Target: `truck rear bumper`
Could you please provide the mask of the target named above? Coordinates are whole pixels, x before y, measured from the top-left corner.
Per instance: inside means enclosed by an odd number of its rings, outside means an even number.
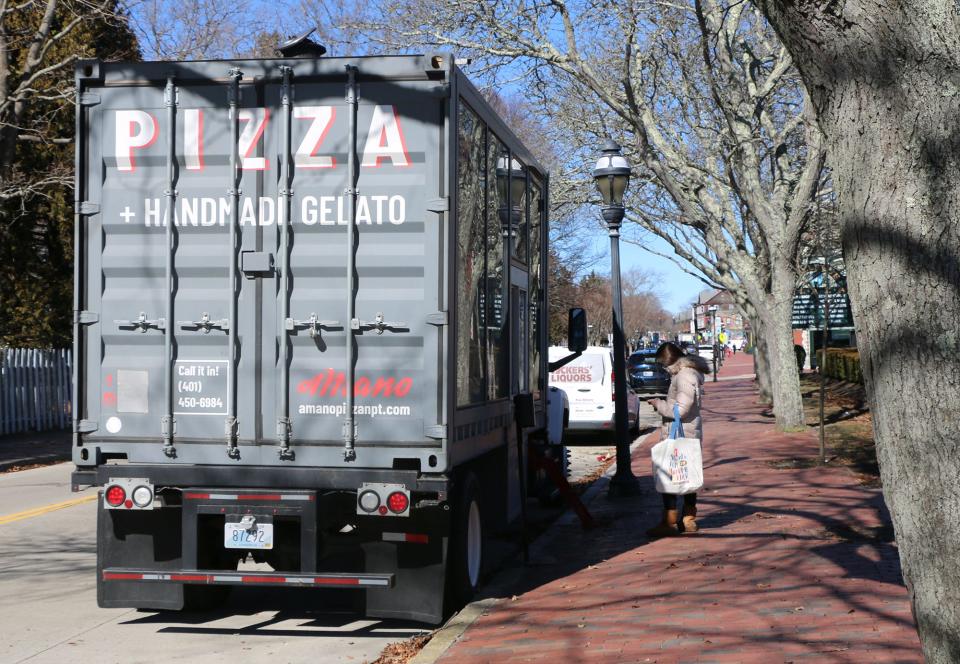
[[[219,570],[150,570],[117,568],[103,569],[101,581],[106,582],[166,582],[209,585],[237,585],[303,587],[356,589],[379,588],[392,588],[394,584],[394,574],[350,574],[328,573],[320,574],[264,572],[232,573]]]
[[[180,610],[198,593],[208,594],[215,587],[250,585],[295,588],[363,590],[367,616],[403,618],[436,624],[442,619],[450,512],[437,500],[418,500],[408,516],[378,516],[357,514],[357,498],[352,491],[286,489],[269,493],[201,486],[176,488],[166,494],[170,502],[151,510],[106,509],[101,498],[98,513],[98,603],[101,607]],[[227,546],[225,526],[240,521],[243,516],[254,516],[254,522],[272,523],[272,548],[248,551]],[[243,569],[248,553],[267,569]],[[108,466],[112,478],[125,466]]]

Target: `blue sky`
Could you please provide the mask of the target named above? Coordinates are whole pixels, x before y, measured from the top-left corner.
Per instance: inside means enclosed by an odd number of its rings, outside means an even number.
[[[668,312],[677,313],[686,308],[696,298],[698,293],[708,287],[703,282],[680,269],[676,264],[665,258],[652,254],[636,244],[620,241],[621,269],[624,273],[633,268],[640,268],[646,271],[656,273],[660,276],[654,289]],[[595,251],[602,257],[595,267],[599,273],[610,273],[609,239],[607,235],[598,231],[593,244]],[[651,245],[656,251],[672,255],[672,249],[663,241],[657,238],[650,238]]]

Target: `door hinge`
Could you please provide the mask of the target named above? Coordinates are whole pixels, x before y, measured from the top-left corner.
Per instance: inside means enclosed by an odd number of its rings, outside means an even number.
[[[425,436],[432,439],[443,439],[447,438],[447,425],[438,424],[436,425],[430,425],[425,427],[424,432]]]
[[[98,94],[90,92],[84,92],[80,94],[79,102],[81,106],[93,106],[101,104],[101,98]]]
[[[100,205],[94,202],[84,201],[79,204],[78,214],[90,216],[91,215],[99,214],[100,210]]]
[[[81,325],[88,325],[97,323],[99,320],[99,316],[97,313],[89,311],[74,311],[74,323]]]
[[[81,420],[83,419],[74,421],[74,433],[90,433],[98,430],[98,426],[97,422],[89,420]]]
[[[438,326],[444,326],[448,324],[448,311],[439,311],[427,315],[426,320],[427,324]]]
[[[442,197],[428,200],[427,205],[427,210],[433,212],[440,213],[449,211],[449,197]]]

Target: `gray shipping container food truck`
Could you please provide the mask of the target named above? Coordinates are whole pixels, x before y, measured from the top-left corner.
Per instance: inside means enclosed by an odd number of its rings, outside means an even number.
[[[544,427],[546,415],[546,335],[547,175],[447,55],[319,59],[311,57],[224,61],[116,63],[83,60],[76,69],[77,104],[74,487],[101,486],[97,521],[99,606],[174,609],[210,603],[235,584],[364,590],[366,615],[436,622],[469,597],[480,580],[483,535],[518,519],[521,488],[513,396],[531,394],[533,426]]]

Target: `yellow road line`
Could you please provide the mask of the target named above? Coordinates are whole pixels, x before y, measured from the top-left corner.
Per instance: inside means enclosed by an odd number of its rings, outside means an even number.
[[[92,494],[69,500],[40,507],[31,509],[8,515],[0,516],[0,525],[4,525],[10,523],[42,515],[54,511],[93,501],[97,499],[97,493]]]

